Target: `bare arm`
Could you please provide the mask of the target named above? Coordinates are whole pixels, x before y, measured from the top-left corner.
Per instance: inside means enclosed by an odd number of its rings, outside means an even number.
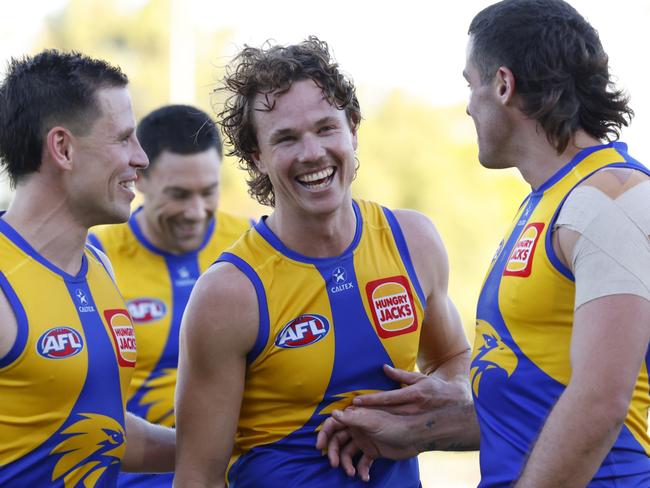
[[[650,338],[650,302],[632,295],[615,295],[588,302],[576,311],[571,349],[572,365],[572,375],[569,384],[552,410],[533,449],[525,468],[516,486],[520,488],[529,487],[586,486],[611,448],[625,419],[637,376],[645,356]]]
[[[122,463],[122,470],[130,472],[169,472],[174,470],[175,444],[175,431],[170,428],[152,424],[132,414],[127,412],[126,417],[126,432],[127,436],[126,451]]]
[[[193,291],[184,316],[181,330],[179,372],[176,394],[177,448],[175,486],[184,487],[225,487],[225,474],[232,450],[243,392],[246,367],[246,355],[252,348],[256,338],[258,326],[257,300],[253,286],[247,278],[230,263],[218,263],[200,278]]]

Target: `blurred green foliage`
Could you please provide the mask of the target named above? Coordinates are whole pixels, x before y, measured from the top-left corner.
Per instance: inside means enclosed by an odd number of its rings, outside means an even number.
[[[472,340],[476,302],[483,277],[492,256],[515,211],[528,190],[517,173],[510,171],[489,171],[481,168],[477,160],[476,138],[472,122],[461,106],[440,108],[430,106],[397,91],[367,105],[362,86],[359,91],[361,106],[371,105],[365,112],[359,135],[359,173],[353,187],[354,196],[377,201],[391,208],[413,208],[426,214],[434,221],[446,245],[450,262],[450,293],[461,313],[468,334]],[[38,40],[35,51],[45,48],[74,49],[121,66],[130,78],[136,116],[140,118],[151,110],[169,102],[169,69],[171,0],[152,0],[138,4],[97,0],[71,0],[65,9],[49,19],[47,29]],[[224,47],[229,40],[229,32],[194,32],[196,49],[187,56],[194,56],[196,92],[189,97],[198,106],[212,114],[221,101],[211,94],[227,60],[224,56]],[[222,208],[232,212],[255,217],[270,211],[256,204],[246,193],[245,173],[237,169],[236,162],[226,158],[222,173]]]

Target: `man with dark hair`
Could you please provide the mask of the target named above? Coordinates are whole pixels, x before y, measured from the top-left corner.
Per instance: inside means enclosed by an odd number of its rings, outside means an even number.
[[[0,434],[0,484],[4,487],[47,486],[115,486],[119,469],[134,471],[169,471],[173,469],[175,436],[172,429],[155,426],[125,412],[125,396],[135,365],[136,353],[132,322],[111,275],[110,264],[102,253],[85,245],[88,228],[97,224],[127,220],[138,170],[146,168],[148,161],[137,140],[126,75],[105,62],[78,54],[50,51],[12,61],[0,89],[0,156],[16,193],[8,210],[0,216]]]
[[[219,258],[218,262],[200,278],[193,291],[182,325],[177,404],[178,453],[175,486],[285,487],[290,486],[363,486],[350,463],[344,465],[345,470],[331,469],[327,460],[314,446],[318,428],[334,408],[344,408],[361,392],[391,390],[401,385],[382,374],[382,365],[388,364],[412,371],[417,359],[420,370],[435,377],[440,395],[470,402],[468,375],[469,348],[456,310],[447,295],[448,265],[444,247],[431,221],[417,212],[402,210],[391,211],[376,204],[351,198],[350,186],[357,169],[355,153],[361,115],[354,87],[331,59],[327,44],[313,37],[299,44],[287,46],[246,47],[234,61],[226,77],[226,88],[231,94],[220,117],[233,149],[249,173],[249,190],[259,201],[273,206],[273,211]],[[363,460],[357,473],[372,486],[414,488],[420,485],[416,458],[399,461],[377,460],[370,471]]]
[[[628,155],[625,143],[611,142],[633,114],[623,93],[612,86],[607,59],[595,29],[574,9],[562,0],[505,0],[483,10],[471,21],[465,75],[471,91],[467,111],[476,124],[481,165],[490,168],[516,167],[532,188],[492,261],[478,303],[476,336],[470,375],[481,435],[481,487],[511,486],[524,487],[650,487],[650,439],[647,434],[648,394],[648,345],[650,337],[650,172]],[[374,455],[412,453],[414,441],[431,433],[412,421],[426,422],[435,412],[407,419],[363,409],[338,413],[325,429],[327,438],[342,425]],[[447,436],[460,434],[466,424],[458,408],[445,417],[456,428],[448,428]],[[357,398],[358,405],[375,406],[381,397],[370,403]]]
[[[127,399],[127,410],[154,423],[172,427],[175,423],[173,406],[178,358],[178,339],[181,319],[193,286],[201,272],[214,262],[223,250],[237,240],[251,225],[248,220],[217,211],[222,151],[220,137],[216,126],[207,114],[196,108],[184,105],[172,105],[157,109],[142,119],[137,128],[137,136],[151,163],[135,184],[144,196],[144,205],[136,210],[125,224],[101,227],[91,234],[90,241],[106,253],[113,265],[117,282],[133,319],[138,349],[138,360]],[[171,486],[173,477],[171,473],[156,475],[122,473],[118,486]]]

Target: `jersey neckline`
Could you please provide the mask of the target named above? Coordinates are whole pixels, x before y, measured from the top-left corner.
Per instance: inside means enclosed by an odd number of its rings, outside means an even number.
[[[206,246],[213,234],[216,224],[216,220],[214,216],[209,221],[203,241],[197,249],[181,254],[175,254],[159,248],[149,241],[144,234],[136,219],[136,215],[143,210],[143,206],[139,206],[131,215],[128,221],[129,228],[131,229],[137,239],[145,248],[154,253],[162,256],[174,258],[184,257],[196,255]]]
[[[0,213],[0,233],[4,234],[10,241],[25,253],[36,261],[47,268],[51,271],[59,275],[66,281],[81,281],[85,280],[88,268],[88,262],[85,252],[82,252],[82,259],[80,268],[76,275],[71,275],[54,264],[43,256],[8,223],[2,218],[5,213],[4,211]]]
[[[625,143],[617,141],[613,141],[606,144],[594,145],[580,150],[567,164],[562,167],[539,187],[531,192],[531,196],[541,194],[553,186],[565,176],[582,161],[591,154],[597,151],[608,148],[613,148],[621,152],[626,153],[627,151],[627,146]]]
[[[363,222],[360,210],[356,201],[352,199],[352,205],[356,220],[355,233],[351,243],[340,255],[322,258],[305,256],[287,247],[273,232],[266,223],[266,216],[262,217],[254,226],[257,232],[277,251],[286,257],[298,262],[316,265],[326,265],[335,262],[354,251],[358,245],[362,234]]]

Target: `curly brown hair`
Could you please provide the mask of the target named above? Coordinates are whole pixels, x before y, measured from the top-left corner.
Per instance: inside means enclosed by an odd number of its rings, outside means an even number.
[[[508,67],[515,75],[517,92],[523,103],[522,107],[525,114],[539,123],[549,141],[559,153],[564,151],[577,130],[581,129],[599,140],[618,139],[621,127],[628,125],[634,113],[628,105],[628,96],[621,90],[615,88],[609,72],[607,55],[602,46],[597,32],[572,6],[561,0],[504,0],[481,10],[472,21],[468,32],[472,39],[472,60],[479,70],[483,84],[491,81],[500,65]]]
[[[270,179],[258,170],[251,155],[258,150],[258,145],[254,115],[254,111],[272,111],[276,103],[268,97],[264,108],[253,108],[253,103],[257,94],[281,94],[287,92],[294,82],[309,79],[313,80],[322,91],[326,99],[340,110],[345,110],[348,121],[353,131],[359,126],[361,119],[360,107],[352,81],[340,71],[338,64],[332,60],[327,43],[311,35],[301,43],[287,46],[273,45],[268,41],[260,48],[246,46],[233,60],[227,68],[222,87],[216,89],[230,94],[218,116],[227,143],[231,148],[227,154],[238,158],[240,167],[248,172],[249,194],[261,204],[273,207],[275,203],[275,195]]]

